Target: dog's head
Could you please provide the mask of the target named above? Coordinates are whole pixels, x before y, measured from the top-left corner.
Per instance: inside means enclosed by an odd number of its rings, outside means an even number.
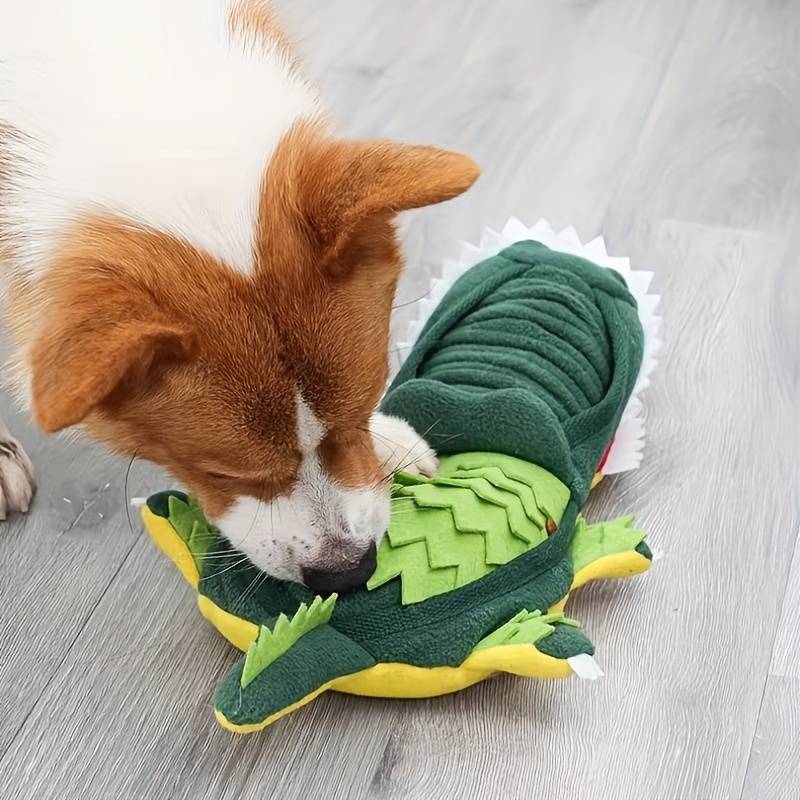
[[[144,229],[117,218],[86,218],[70,235],[42,284],[48,304],[43,326],[30,354],[34,413],[43,430],[55,431],[78,424],[119,450],[165,465],[195,495],[231,541],[265,571],[282,579],[307,580],[310,574],[350,574],[365,579],[376,541],[386,528],[389,506],[387,477],[373,447],[368,424],[387,380],[389,321],[401,260],[393,223],[396,212],[445,200],[462,192],[478,177],[474,163],[464,156],[430,148],[329,139],[311,126],[300,126],[285,138],[272,159],[262,182],[252,271],[238,271],[164,232]]]

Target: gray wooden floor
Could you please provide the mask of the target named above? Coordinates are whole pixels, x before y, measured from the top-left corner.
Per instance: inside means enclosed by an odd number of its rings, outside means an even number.
[[[611,249],[655,270],[664,301],[666,349],[647,403],[650,442],[642,470],[604,485],[589,510],[595,516],[634,510],[666,557],[645,578],[586,589],[571,608],[594,637],[607,677],[601,683],[540,683],[500,678],[457,695],[428,701],[394,702],[327,696],[259,735],[237,739],[216,726],[210,708],[213,689],[235,654],[198,618],[191,593],[124,510],[126,464],[93,447],[42,437],[21,419],[9,419],[37,463],[42,488],[30,516],[13,520],[0,532],[0,798],[76,799],[329,798],[581,798],[585,800],[796,800],[800,795],[800,456],[800,3],[795,0],[327,0],[283,0],[289,22],[347,132],[458,146],[481,161],[485,174],[471,193],[449,205],[407,216],[403,227],[410,264],[399,302],[417,298],[457,242],[513,215],[575,225],[585,238],[604,231]],[[154,469],[135,463],[127,491],[137,495],[166,484]]]

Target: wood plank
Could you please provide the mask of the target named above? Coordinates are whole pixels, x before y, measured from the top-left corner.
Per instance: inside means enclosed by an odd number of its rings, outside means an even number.
[[[800,204],[800,79],[797,72],[797,40],[800,21],[795,4],[755,0],[748,2],[707,2],[696,4],[648,121],[636,158],[636,168],[628,170],[616,196],[635,198],[638,218],[676,218],[714,225],[785,233]],[[628,215],[628,204],[623,201],[612,207],[623,216]],[[606,220],[606,231],[622,221],[616,216],[613,224]]]
[[[784,598],[780,621],[776,633],[772,660],[769,671],[771,676],[800,678],[800,529],[796,534],[794,552]],[[796,326],[797,310],[800,306],[800,281],[797,276],[800,260],[800,210],[791,226],[791,235],[786,257],[781,273],[783,277],[775,292],[776,305],[779,309],[778,318]],[[796,454],[800,453],[800,375],[795,367],[800,361],[800,340],[795,334],[780,342],[783,363],[789,365],[787,377],[793,409],[784,421],[787,449]]]
[[[792,565],[787,584],[780,621],[778,627],[770,670],[770,675],[780,677],[792,677],[800,679],[800,534],[798,534],[798,545],[796,545]]]
[[[800,795],[800,679],[784,677],[770,677],[766,686],[761,716],[756,734],[742,800],[796,800]]]
[[[0,398],[0,413],[27,449],[35,465],[39,491],[28,516],[15,516],[0,528],[0,732],[0,758],[6,750],[60,664],[141,533],[140,526],[130,527],[126,516],[125,479],[129,461],[111,456],[100,447],[35,433],[4,396]],[[150,491],[163,480],[153,469],[142,471],[137,467],[131,471],[129,489],[134,492]]]

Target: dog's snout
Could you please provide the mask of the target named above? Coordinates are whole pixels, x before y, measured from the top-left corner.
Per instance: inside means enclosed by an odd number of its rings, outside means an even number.
[[[367,550],[356,564],[338,570],[302,569],[303,581],[311,590],[323,595],[334,593],[342,594],[363,587],[376,569],[376,544],[372,542]]]

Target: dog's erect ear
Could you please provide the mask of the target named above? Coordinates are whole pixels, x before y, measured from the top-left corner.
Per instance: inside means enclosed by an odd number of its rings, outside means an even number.
[[[290,211],[301,219],[309,235],[320,248],[319,258],[323,263],[334,258],[350,240],[361,224],[373,217],[430,205],[454,198],[468,189],[479,176],[479,167],[466,155],[433,147],[405,145],[385,140],[342,140],[324,137],[312,130],[300,128],[282,143],[274,163],[275,174],[267,176],[265,215],[274,210],[274,200],[287,202],[287,185],[291,194]]]
[[[44,431],[54,432],[79,423],[93,410],[108,400],[125,383],[145,379],[149,370],[156,368],[160,360],[186,357],[192,352],[194,339],[190,331],[172,322],[153,306],[152,300],[125,292],[103,294],[105,287],[97,286],[92,298],[87,296],[65,298],[50,311],[42,333],[34,344],[31,355],[33,409],[36,421]]]
[[[322,262],[334,259],[355,233],[360,224],[381,213],[393,213],[425,206],[451,199],[466,191],[479,176],[479,168],[470,158],[462,154],[430,147],[404,145],[383,141],[334,141],[321,148],[316,157],[303,165],[305,176],[300,185],[304,187],[301,202],[311,230],[322,245]]]

